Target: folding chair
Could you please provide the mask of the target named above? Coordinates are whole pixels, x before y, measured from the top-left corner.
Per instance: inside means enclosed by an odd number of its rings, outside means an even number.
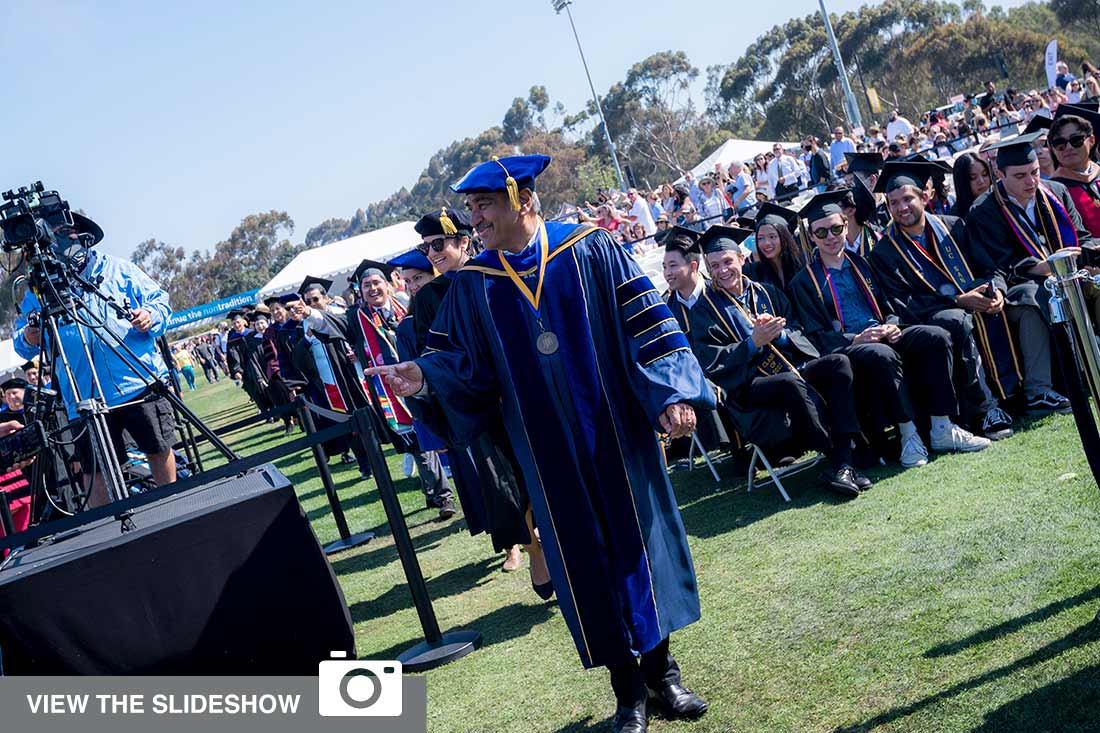
[[[693,433],[691,437],[691,442],[687,459],[689,470],[694,470],[694,454],[697,448],[716,483],[720,482],[719,477],[712,461],[701,442],[697,433]]]
[[[752,456],[748,470],[747,491],[751,492],[755,484],[755,477],[758,460],[769,476],[761,484],[765,484],[769,481],[774,482],[785,502],[790,502],[791,500],[780,479],[782,477],[797,474],[818,464],[822,459],[821,455],[816,455],[812,458],[776,470],[772,466],[761,448],[752,442],[746,446],[752,450]]]

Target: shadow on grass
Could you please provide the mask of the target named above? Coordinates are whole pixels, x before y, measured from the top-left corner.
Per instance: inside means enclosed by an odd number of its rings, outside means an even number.
[[[554,603],[540,603],[532,605],[517,603],[513,603],[488,613],[455,629],[445,629],[444,632],[454,630],[472,630],[482,633],[482,649],[526,635],[536,626],[550,619],[554,613]],[[394,659],[403,652],[424,639],[419,636],[380,651],[366,650],[368,658],[383,659]],[[460,659],[456,664],[462,664]]]
[[[1075,629],[1065,636],[1013,662],[956,684],[940,692],[904,706],[895,707],[863,722],[835,729],[835,733],[868,733],[882,726],[886,726],[931,706],[986,684],[1005,678],[1019,671],[1048,661],[1071,649],[1100,640],[1100,623],[1096,619]],[[1052,712],[1048,707],[1038,707],[1025,713],[1034,720],[1042,720]],[[1030,727],[1020,728],[990,728],[987,730],[1067,730],[1064,728]],[[1036,691],[1017,700],[1014,704],[1023,705],[1023,701],[1036,695]],[[1017,707],[1013,714],[1022,718],[1025,714],[1023,707]],[[1093,688],[1091,704],[1095,710],[1096,687]]]
[[[1042,621],[1074,607],[1100,598],[1100,585],[1089,590],[1068,598],[1055,602],[1012,620],[991,627],[959,640],[934,647],[923,654],[927,659],[952,655],[971,647],[985,643],[1015,632],[1030,624]]]
[[[426,580],[426,588],[432,601],[464,593],[483,584],[483,579],[495,570],[495,566],[502,561],[501,557],[489,557],[445,572]],[[353,621],[357,622],[380,619],[411,606],[412,599],[407,582],[401,582],[376,598],[357,602],[349,606]]]
[[[357,555],[337,560],[332,563],[332,567],[337,576],[382,567],[398,560],[397,548],[392,543],[385,546],[379,547]],[[434,529],[413,537],[414,546],[419,551],[449,535],[465,530],[465,523],[456,519]],[[380,536],[384,533],[388,534],[388,527],[380,527],[372,530]],[[503,553],[492,558],[503,562]]]
[[[1096,702],[1100,697],[1100,667],[1094,666],[1079,671],[1064,679],[1032,691],[986,714],[983,724],[974,729],[974,733],[1005,733],[1009,731],[1032,733],[1063,731],[1081,731],[1096,730]]]

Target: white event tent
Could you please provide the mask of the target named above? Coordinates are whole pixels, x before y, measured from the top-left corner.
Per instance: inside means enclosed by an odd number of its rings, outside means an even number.
[[[413,222],[403,222],[391,226],[361,234],[323,246],[309,249],[299,254],[267,283],[260,290],[257,296],[258,300],[274,295],[279,295],[295,291],[306,277],[313,276],[333,280],[332,292],[339,295],[348,285],[348,279],[364,258],[383,262],[414,247],[422,240],[415,231]]]
[[[726,141],[702,161],[692,168],[691,172],[696,179],[707,173],[712,173],[715,168],[715,164],[719,164],[724,171],[734,160],[750,165],[757,154],[770,152],[776,143],[765,141],[747,140],[732,138]],[[798,147],[796,143],[780,143],[786,148]]]

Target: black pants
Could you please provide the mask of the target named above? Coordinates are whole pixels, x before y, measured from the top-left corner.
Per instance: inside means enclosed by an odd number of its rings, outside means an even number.
[[[911,326],[904,329],[899,340],[893,344],[871,343],[848,346],[843,352],[849,356],[855,378],[858,409],[866,429],[877,433],[888,425],[912,421],[917,413],[914,400],[922,406],[921,412],[930,415],[954,415],[958,409],[952,379],[951,337],[945,329],[935,326]]]
[[[646,686],[656,691],[670,684],[681,684],[680,670],[669,649],[669,638],[667,637],[652,650],[640,655],[640,659],[609,667],[611,682],[618,705],[626,707],[634,707],[647,699]]]
[[[859,432],[853,393],[853,372],[848,357],[842,354],[830,354],[807,363],[800,370],[801,378],[791,372],[754,378],[741,402],[746,408],[769,409],[780,409],[786,412],[790,421],[790,430],[798,446],[808,448],[824,454],[835,468],[851,461],[851,437]]]
[[[950,308],[933,313],[927,320],[928,324],[942,328],[950,334],[954,385],[959,404],[959,413],[965,423],[975,425],[997,404],[989,389],[981,362],[980,354],[974,334],[974,316],[961,308]]]

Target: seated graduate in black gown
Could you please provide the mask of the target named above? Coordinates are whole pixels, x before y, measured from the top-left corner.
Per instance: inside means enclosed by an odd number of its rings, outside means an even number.
[[[1060,249],[1090,247],[1094,244],[1079,215],[1065,186],[1055,181],[1043,181],[1037,154],[1032,145],[1043,133],[1035,131],[991,146],[996,152],[996,183],[973,203],[966,217],[972,252],[981,250],[1003,277],[1007,286],[1005,310],[1019,345],[1023,366],[1023,389],[1030,412],[1070,412],[1069,400],[1054,390],[1051,375],[1051,351],[1047,292],[1043,284],[1050,271],[1046,258]]]
[[[873,271],[863,258],[845,248],[848,223],[841,204],[847,193],[846,189],[817,195],[801,211],[817,249],[813,258],[792,284],[792,298],[807,336],[822,353],[843,353],[850,358],[863,431],[873,447],[882,448],[882,432],[890,424],[897,426],[901,440],[900,463],[907,468],[925,465],[929,456],[914,422],[916,397],[931,417],[931,446],[938,451],[977,451],[989,446],[989,440],[975,436],[950,421],[958,409],[951,377],[952,364],[951,339],[947,331],[937,326],[913,325],[902,327]]]
[[[852,374],[848,358],[841,353],[823,357],[798,329],[788,298],[772,286],[754,282],[743,275],[744,258],[738,244],[751,234],[750,230],[714,225],[699,239],[712,281],[690,313],[692,349],[709,379],[724,392],[723,405],[729,410],[739,433],[747,440],[762,445],[779,443],[789,432],[802,447],[825,454],[831,466],[823,477],[826,487],[842,496],[854,497],[872,484],[852,466],[852,439],[859,431],[852,390]],[[790,429],[776,428],[770,414],[777,410],[786,413]]]
[[[702,272],[702,254],[697,242],[700,236],[698,231],[674,225],[661,240],[666,250],[663,261],[663,275],[669,288],[662,296],[683,332],[690,338],[690,311],[697,303],[708,283]],[[698,410],[696,434],[705,451],[719,450],[729,445],[730,441],[717,410]],[[686,458],[689,454],[692,437],[684,437],[671,441],[666,454],[672,468],[687,464],[672,464],[673,460]]]
[[[744,275],[755,282],[768,284],[788,295],[788,288],[795,275],[805,267],[805,260],[800,246],[796,243],[793,232],[797,231],[797,211],[766,201],[760,207],[754,223],[756,249],[750,261],[746,262]]]
[[[1012,435],[1012,418],[999,407],[998,400],[1011,398],[1022,382],[1022,368],[1013,345],[1009,322],[1004,311],[1006,284],[982,251],[971,249],[965,221],[955,216],[938,216],[925,209],[929,197],[925,185],[934,171],[927,162],[887,162],[878,186],[885,195],[893,218],[868,260],[883,286],[886,296],[910,323],[930,324],[946,329],[951,336],[954,359],[953,374],[962,420],[992,440]]]

